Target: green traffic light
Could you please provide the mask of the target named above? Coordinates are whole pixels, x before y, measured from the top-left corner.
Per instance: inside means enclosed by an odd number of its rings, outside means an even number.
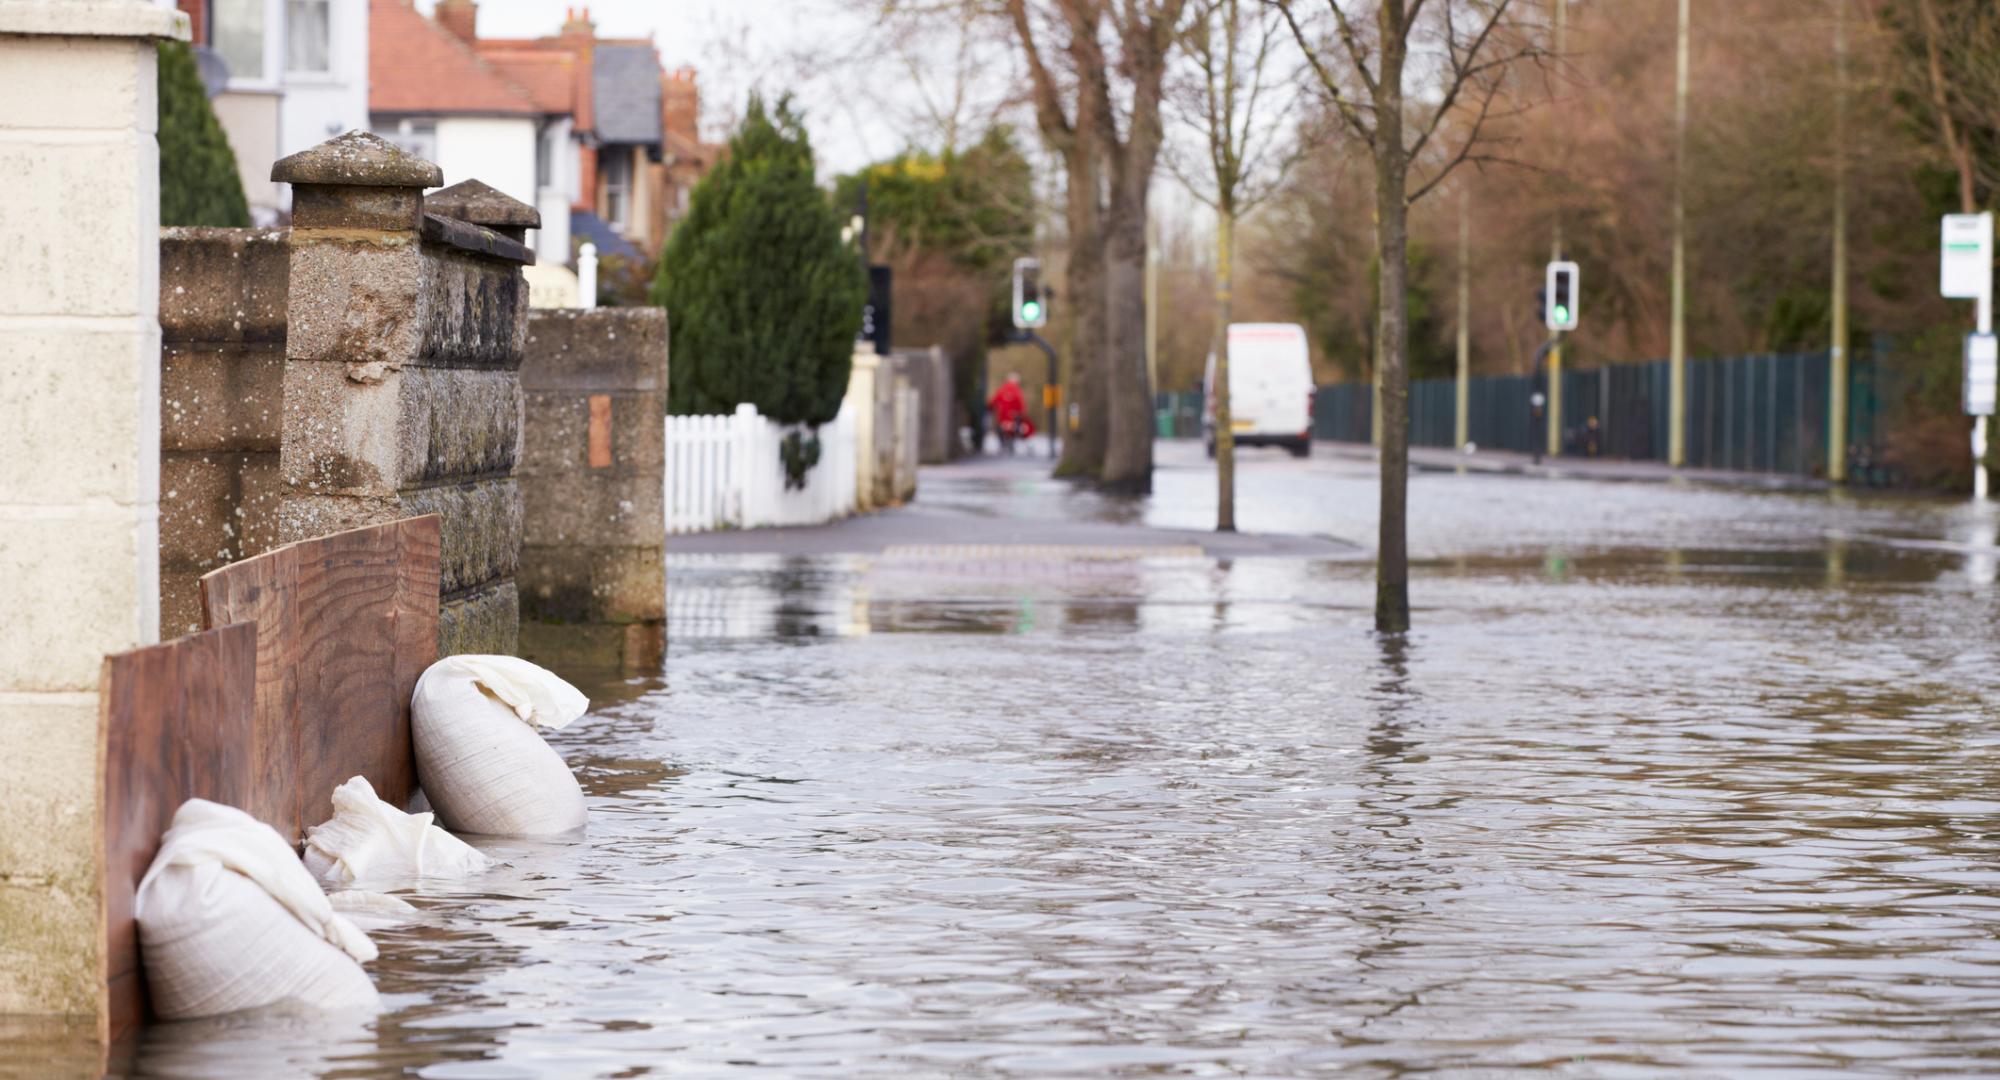
[[[1041,306],[1038,301],[1028,300],[1021,305],[1021,313],[1024,321],[1032,322],[1038,319],[1041,313]]]
[[[1559,323],[1567,323],[1570,318],[1570,313],[1568,308],[1563,305],[1557,305],[1554,309],[1554,313],[1555,321]]]

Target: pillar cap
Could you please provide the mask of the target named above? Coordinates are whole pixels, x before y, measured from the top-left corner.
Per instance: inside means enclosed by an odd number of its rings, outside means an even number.
[[[469,179],[426,195],[424,202],[426,211],[498,230],[541,228],[541,214],[534,208],[476,179]]]
[[[305,184],[369,187],[427,188],[441,185],[443,177],[439,166],[398,148],[387,140],[368,132],[352,130],[326,142],[276,161],[271,171],[272,181]]]
[[[51,3],[46,0],[0,0],[0,34],[154,38],[188,41],[190,36],[189,17],[174,8],[126,0],[72,0],[66,3]]]

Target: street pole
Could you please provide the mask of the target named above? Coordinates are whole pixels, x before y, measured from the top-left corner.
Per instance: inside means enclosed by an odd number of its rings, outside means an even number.
[[[1548,355],[1547,370],[1547,425],[1546,446],[1547,454],[1553,458],[1561,453],[1562,393],[1562,357],[1561,334],[1557,331]],[[1552,0],[1554,8],[1554,50],[1557,63],[1562,63],[1565,47],[1566,11],[1569,0]],[[1561,210],[1559,205],[1553,228],[1550,262],[1563,259]]]
[[[1988,446],[1988,418],[1984,415],[1975,416],[1971,440],[1974,465],[1974,502],[1983,502],[1989,497],[1989,477],[1985,459]],[[1993,303],[1991,282],[1977,299],[1977,332],[1982,335],[1992,334]]]
[[[1670,344],[1670,402],[1668,460],[1671,467],[1683,467],[1686,462],[1685,432],[1686,428],[1685,265],[1685,209],[1684,204],[1686,107],[1689,75],[1689,42],[1690,0],[1679,0],[1678,11],[1676,70],[1671,309]]]
[[[1847,0],[1835,0],[1835,132],[1833,260],[1831,298],[1831,341],[1829,353],[1829,404],[1827,458],[1828,478],[1837,483],[1847,480],[1847,451],[1849,414],[1848,391],[1849,387],[1847,265],[1846,114],[1847,53],[1845,28]]]
[[[1045,355],[1047,371],[1043,391],[1047,422],[1048,446],[1051,459],[1057,458],[1059,448],[1057,428],[1060,404],[1059,371],[1057,353],[1053,346],[1033,330],[1028,330],[1027,339],[1039,347]]]
[[[1459,212],[1459,255],[1455,419],[1455,446],[1462,450],[1470,440],[1469,427],[1469,184],[1460,191]]]

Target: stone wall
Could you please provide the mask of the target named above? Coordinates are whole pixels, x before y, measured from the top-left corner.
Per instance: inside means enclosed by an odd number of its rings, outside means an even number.
[[[155,38],[186,36],[186,18],[172,9],[135,2],[0,4],[0,243],[0,585],[0,609],[8,620],[0,638],[0,1013],[93,1014],[99,1005],[98,684],[102,657],[159,639],[157,538],[160,362]]]
[[[163,635],[171,637],[200,630],[199,576],[276,546],[289,261],[286,231],[176,228],[161,231],[160,321],[162,326],[160,564],[160,600]]]
[[[294,185],[280,470],[279,538],[290,541],[416,514],[439,514],[443,522],[443,598],[439,653],[515,653],[518,647],[518,594],[515,579],[521,541],[521,495],[512,473],[519,451],[522,401],[519,376],[529,308],[522,267],[533,260],[521,236],[539,220],[534,210],[472,180],[423,198],[423,189],[442,180],[437,167],[367,133],[353,132],[277,163],[272,175]]]
[[[942,348],[936,345],[920,350],[896,350],[896,355],[904,361],[904,370],[919,399],[917,423],[919,428],[917,452],[921,464],[940,464],[959,456],[959,412],[952,364]]]
[[[590,310],[537,310],[531,314],[521,378],[526,402],[522,460],[517,470],[524,501],[524,542],[519,573],[523,656],[559,670],[576,667],[655,672],[663,660],[665,599],[664,426],[668,380],[667,313],[650,307]]]

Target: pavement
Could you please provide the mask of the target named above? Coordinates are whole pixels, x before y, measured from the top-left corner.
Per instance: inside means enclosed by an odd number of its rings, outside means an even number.
[[[1051,477],[1048,457],[1025,454],[1010,457],[985,456],[921,468],[915,501],[819,526],[722,531],[669,537],[668,551],[675,554],[879,555],[892,548],[988,547],[993,546],[1116,550],[1157,549],[1164,557],[1195,549],[1210,558],[1269,556],[1308,558],[1367,558],[1370,552],[1355,543],[1330,536],[1296,533],[1231,533],[1147,525],[1148,498],[1107,496],[1084,485]]]
[[[1696,484],[1764,490],[1819,491],[1831,487],[1823,478],[1794,475],[1697,468],[1675,468],[1662,462],[1599,458],[1545,458],[1538,462],[1532,455],[1508,451],[1482,450],[1469,454],[1448,448],[1412,447],[1409,451],[1413,469],[1456,471],[1561,479]],[[1316,443],[1313,453],[1372,462],[1377,460],[1377,450],[1368,444]]]
[[[1283,450],[1249,449],[1238,455],[1236,533],[1213,532],[1216,474],[1197,440],[1163,440],[1157,443],[1154,493],[1145,497],[1118,497],[1050,476],[1052,462],[1042,449],[1010,457],[991,454],[921,469],[915,501],[820,526],[715,532],[671,537],[672,554],[881,555],[895,549],[1060,549],[1077,559],[1090,551],[1173,555],[1191,550],[1217,560],[1260,556],[1363,561],[1372,557],[1379,492],[1376,450],[1367,445],[1316,443],[1311,458],[1295,459]],[[1825,490],[1828,485],[1812,478],[1667,467],[1660,463],[1568,458],[1535,463],[1526,455],[1484,450],[1470,455],[1437,448],[1412,448],[1411,502],[1413,556],[1444,557],[1523,544],[1635,542],[1712,510],[1714,500],[1765,499]],[[1734,521],[1761,520],[1786,504],[1733,503],[1721,516]]]

